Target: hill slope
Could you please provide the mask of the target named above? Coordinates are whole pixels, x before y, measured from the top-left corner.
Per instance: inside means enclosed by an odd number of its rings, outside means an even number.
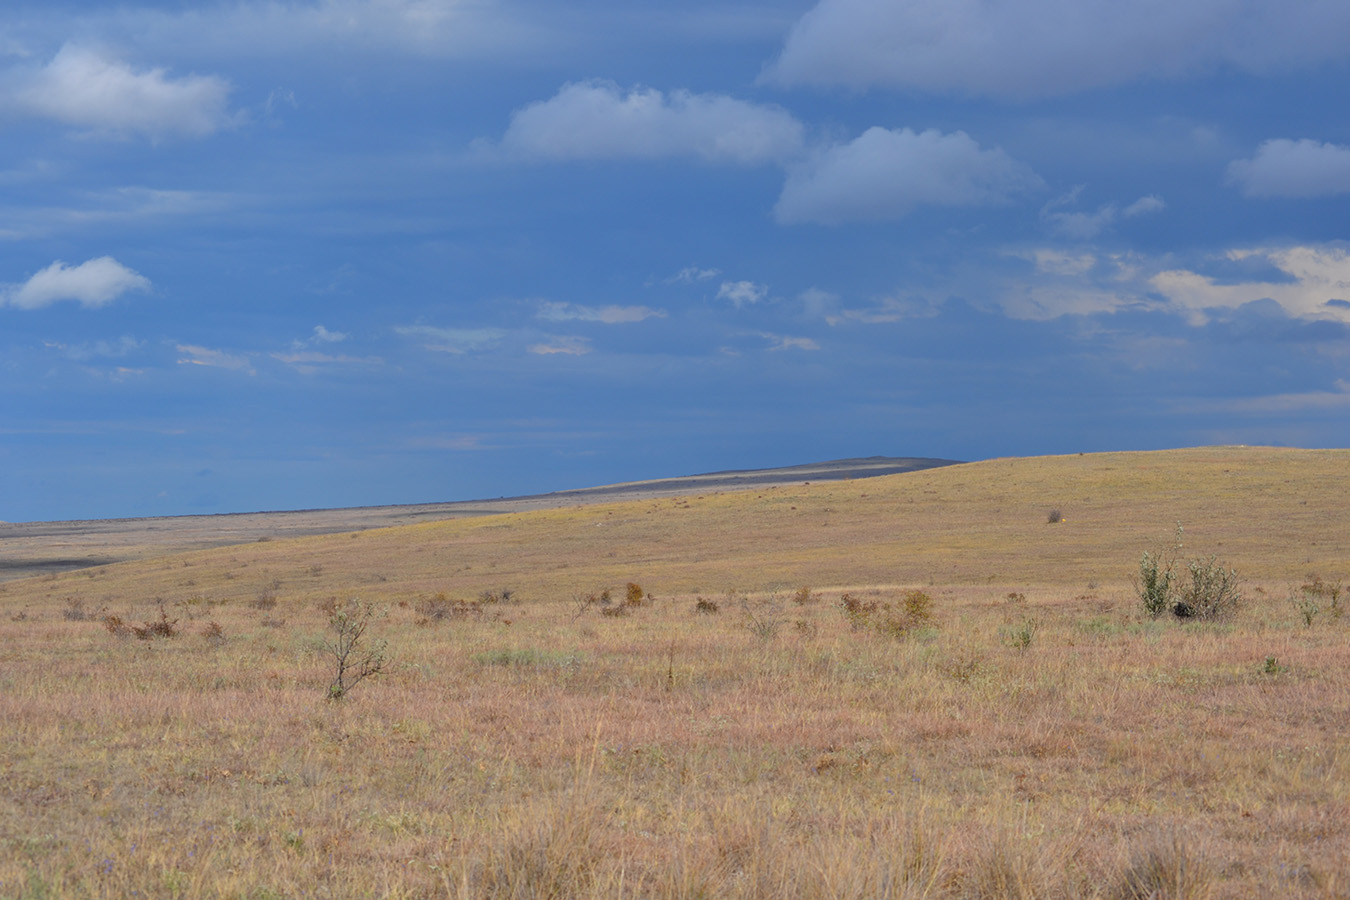
[[[1143,549],[1170,541],[1176,522],[1185,524],[1187,553],[1219,556],[1249,577],[1279,585],[1316,573],[1335,578],[1350,569],[1350,452],[1256,448],[1204,448],[1169,451],[994,460],[857,481],[803,484],[585,505],[237,546],[187,554],[174,560],[118,564],[13,590],[92,591],[109,599],[194,594],[210,600],[249,597],[266,588],[302,598],[339,594],[392,599],[443,591],[458,597],[506,587],[528,598],[555,599],[635,581],[660,594],[884,584],[1049,584],[1126,583]],[[1064,516],[1059,525],[1046,522],[1052,508]]]

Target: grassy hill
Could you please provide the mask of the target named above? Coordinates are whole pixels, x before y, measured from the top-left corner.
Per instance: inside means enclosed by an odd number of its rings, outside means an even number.
[[[769,486],[242,544],[0,584],[0,897],[296,897],[951,898],[1337,898],[1350,892],[1350,752],[1350,622],[1333,587],[1350,576],[1350,453],[1246,447],[987,461],[858,481]],[[1144,549],[1169,542],[1179,519],[1188,556],[1217,555],[1244,574],[1244,603],[1233,617],[1200,623],[1145,616],[1129,584]],[[387,642],[385,670],[332,701],[334,616],[352,596],[376,603],[363,648]]]
[[[74,591],[111,604],[147,598],[248,599],[267,588],[301,600],[338,594],[397,600],[428,592],[471,597],[485,590],[511,589],[531,599],[554,600],[635,581],[661,595],[868,585],[1124,585],[1145,549],[1171,542],[1175,523],[1182,523],[1190,553],[1223,557],[1250,579],[1279,586],[1311,575],[1350,571],[1350,452],[1244,448],[1207,449],[995,460],[863,480],[783,486],[572,507],[242,545],[74,573],[13,591],[19,596],[53,597]],[[1058,525],[1047,522],[1051,510],[1063,516]]]

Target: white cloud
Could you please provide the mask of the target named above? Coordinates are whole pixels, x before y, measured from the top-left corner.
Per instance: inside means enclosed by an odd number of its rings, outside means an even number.
[[[813,339],[809,338],[785,336],[769,333],[761,333],[761,337],[770,341],[770,346],[766,349],[771,352],[776,351],[793,350],[816,351],[820,349],[819,344]]]
[[[755,163],[779,161],[798,155],[803,143],[803,125],[779,107],[753,104],[723,95],[635,88],[625,94],[611,82],[568,83],[553,98],[527,106],[515,113],[499,147],[509,155],[534,159],[652,159],[690,156],[710,162]]]
[[[140,349],[145,343],[130,336],[124,336],[115,341],[100,340],[69,345],[60,342],[44,341],[44,346],[61,353],[72,360],[81,361],[100,358],[123,358]]]
[[[86,261],[78,266],[70,266],[59,260],[35,274],[23,284],[0,289],[0,299],[10,306],[25,309],[38,309],[60,301],[73,300],[90,309],[104,306],[131,290],[148,291],[152,285],[148,279],[107,256]]]
[[[202,138],[236,121],[227,109],[230,85],[220,77],[191,75],[171,79],[161,67],[138,72],[123,62],[105,56],[93,50],[68,44],[43,68],[25,78],[15,94],[18,105],[32,114],[56,120],[98,135],[123,136],[138,134],[154,139],[177,136]]]
[[[297,350],[290,353],[271,353],[273,358],[290,366],[303,374],[313,374],[321,371],[323,367],[352,366],[379,367],[385,363],[381,357],[358,357],[330,354],[309,350]]]
[[[1301,140],[1276,139],[1263,142],[1252,159],[1232,161],[1227,170],[1227,182],[1240,188],[1244,195],[1251,197],[1309,198],[1350,192],[1350,147],[1305,139]]]
[[[329,330],[320,324],[315,326],[311,334],[308,338],[292,341],[292,348],[298,352],[308,347],[344,342],[349,338],[348,334]]]
[[[713,268],[705,269],[695,266],[688,266],[670,278],[666,280],[667,284],[683,283],[688,284],[712,279],[721,274],[720,270]]]
[[[1152,195],[1141,197],[1120,211],[1114,204],[1104,204],[1092,213],[1060,209],[1075,203],[1082,190],[1081,184],[1068,193],[1047,203],[1041,212],[1041,217],[1049,226],[1052,232],[1063,237],[1076,240],[1090,240],[1111,227],[1120,218],[1132,219],[1159,212],[1167,207],[1162,198]]]
[[[664,310],[651,309],[645,306],[626,306],[609,305],[601,307],[594,307],[561,302],[546,302],[542,303],[536,317],[550,321],[586,321],[613,324],[635,323],[650,318],[665,318],[667,314]]]
[[[249,357],[220,350],[208,348],[197,345],[177,345],[176,349],[182,356],[176,361],[181,365],[188,365],[224,369],[230,371],[239,371],[251,375],[257,374]]]
[[[1166,203],[1162,198],[1156,195],[1146,195],[1133,202],[1122,210],[1121,215],[1126,218],[1133,218],[1160,212],[1166,208]]]
[[[428,326],[402,326],[393,328],[396,334],[406,337],[420,340],[425,349],[458,355],[490,348],[498,343],[506,333],[502,330],[493,328],[467,329],[459,329]]]
[[[1328,247],[1297,246],[1289,248],[1261,248],[1230,251],[1227,258],[1237,261],[1248,260],[1269,263],[1290,277],[1287,281],[1222,283],[1211,277],[1188,270],[1168,270],[1157,273],[1149,281],[1150,286],[1175,306],[1191,313],[1192,321],[1203,322],[1208,309],[1239,307],[1248,303],[1268,299],[1278,303],[1288,315],[1299,318],[1350,321],[1350,311],[1328,301],[1350,295],[1350,255],[1343,249]]]
[[[1018,254],[1033,260],[1038,272],[1060,275],[1076,276],[1085,274],[1093,269],[1098,261],[1093,254],[1067,252],[1054,249],[1038,248],[1027,254]]]
[[[997,148],[985,151],[963,131],[945,134],[932,129],[920,132],[872,127],[852,142],[833,146],[811,162],[791,170],[774,211],[778,222],[836,224],[855,221],[872,221],[900,218],[919,205],[944,206],[971,206],[1003,202],[1015,194],[1038,187],[1043,183],[1029,168]]]
[[[1077,254],[1051,249],[1009,252],[1034,264],[1037,278],[1005,280],[996,295],[998,304],[1012,317],[1044,320],[1066,315],[1086,315],[1146,308],[1173,312],[1185,316],[1192,325],[1205,325],[1214,310],[1231,310],[1261,301],[1273,301],[1292,319],[1350,323],[1350,302],[1335,302],[1350,295],[1350,255],[1343,247],[1325,245],[1231,250],[1222,256],[1224,269],[1274,267],[1286,277],[1272,280],[1223,280],[1190,268],[1163,268],[1171,260],[1146,258],[1135,254]]]
[[[860,88],[870,86],[1015,97],[1059,95],[1146,78],[1173,77],[1231,67],[1252,71],[1299,67],[1342,58],[1350,33],[1350,5],[1337,2],[1302,3],[1295,14],[1278,4],[1231,0],[1140,0],[1130,3],[1107,0],[899,0],[822,0],[793,26],[779,58],[766,70],[765,79],[782,84],[830,84]]]
[[[762,301],[768,296],[768,286],[748,281],[728,281],[721,284],[716,299],[724,299],[729,301],[738,309],[748,305],[752,305]]]
[[[547,342],[534,344],[527,348],[530,353],[540,355],[572,355],[576,356],[585,355],[591,352],[590,342],[586,338],[572,336],[550,337]]]

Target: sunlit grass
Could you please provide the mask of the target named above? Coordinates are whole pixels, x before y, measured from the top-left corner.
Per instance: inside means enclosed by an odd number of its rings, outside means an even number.
[[[1350,623],[1324,615],[1309,627],[1285,590],[1314,572],[1329,580],[1350,576],[1345,455],[1235,450],[997,462],[890,479],[573,510],[246,546],[3,586],[0,602],[0,896],[749,897],[1337,897],[1350,890],[1350,750]],[[1217,552],[1249,576],[1247,603],[1232,621],[1212,625],[1146,618],[1127,580],[1147,542],[1167,538],[1180,517],[1200,552]],[[375,599],[387,610],[370,633],[389,642],[392,665],[336,703],[325,699],[333,674],[321,648],[330,596]],[[889,635],[840,611],[842,592],[899,612],[912,588],[932,597],[930,622]],[[162,601],[180,634],[148,640],[110,634],[98,618],[66,619],[70,596],[138,623],[156,618]],[[617,618],[572,596],[609,587],[618,599],[631,579],[656,596]],[[433,620],[418,603],[444,590],[469,610]],[[513,601],[481,602],[485,589],[514,588]],[[698,595],[719,601],[717,614],[694,613]],[[275,606],[253,602],[277,580]],[[1237,470],[1248,488],[1223,492]],[[1149,489],[1113,475],[1124,467]]]

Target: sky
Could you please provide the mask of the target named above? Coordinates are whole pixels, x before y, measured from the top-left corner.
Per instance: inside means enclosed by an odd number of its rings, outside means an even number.
[[[1350,447],[1350,5],[1340,0],[1111,0],[666,0],[231,0],[8,0],[0,12],[0,520],[29,521],[234,512],[479,499],[659,477],[877,455],[962,459],[1222,444]]]

